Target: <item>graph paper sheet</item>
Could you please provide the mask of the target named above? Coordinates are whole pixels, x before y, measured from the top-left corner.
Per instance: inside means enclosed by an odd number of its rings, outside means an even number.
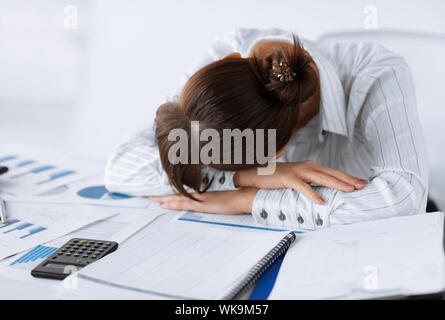
[[[0,259],[4,258],[31,248],[35,246],[57,238],[94,222],[108,218],[117,213],[110,210],[86,205],[73,205],[30,203],[24,203],[11,201],[7,203],[8,219],[6,224],[0,226]]]

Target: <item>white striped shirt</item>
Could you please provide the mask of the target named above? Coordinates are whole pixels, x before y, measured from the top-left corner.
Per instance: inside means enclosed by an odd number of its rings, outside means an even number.
[[[356,176],[369,179],[369,183],[362,189],[349,193],[318,186],[313,187],[326,200],[326,205],[318,205],[303,195],[290,189],[258,190],[253,203],[252,215],[258,223],[311,230],[325,228],[331,225],[352,223],[400,215],[424,213],[426,206],[428,179],[426,153],[421,129],[417,113],[414,85],[409,68],[403,58],[378,45],[357,43],[324,45],[302,41],[303,45],[315,61],[320,73],[321,93],[320,113],[295,133],[279,161],[292,162],[312,160],[323,166],[334,168]],[[106,168],[106,187],[112,191],[142,196],[173,193],[166,175],[163,171],[154,137],[154,125],[149,124],[120,145],[110,159]],[[206,56],[185,75],[184,81],[199,68],[232,52],[239,52],[246,57],[254,45],[261,40],[284,40],[292,42],[292,36],[289,32],[278,29],[261,30],[257,29],[239,29],[220,38],[215,42]],[[206,168],[208,178],[212,182],[209,190],[224,190],[233,189],[233,173]]]

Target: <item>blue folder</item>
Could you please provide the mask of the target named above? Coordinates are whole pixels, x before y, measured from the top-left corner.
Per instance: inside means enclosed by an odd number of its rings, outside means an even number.
[[[286,253],[283,253],[269,268],[258,280],[248,300],[267,300],[272,290],[280,268],[283,260]]]

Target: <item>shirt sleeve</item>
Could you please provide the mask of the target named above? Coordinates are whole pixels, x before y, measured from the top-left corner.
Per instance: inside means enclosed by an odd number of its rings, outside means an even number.
[[[109,191],[136,196],[141,196],[171,194],[173,191],[169,184],[168,179],[162,167],[158,150],[155,140],[155,132],[154,123],[151,123],[140,130],[131,135],[115,149],[107,162],[105,170],[105,186]]]
[[[425,146],[417,112],[413,81],[409,68],[405,63],[388,64],[389,59],[383,59],[381,63],[371,61],[355,78],[357,89],[363,91],[364,98],[358,127],[365,138],[364,142],[372,153],[372,162],[371,169],[373,174],[369,182],[362,190],[346,193],[319,186],[314,188],[326,201],[325,205],[317,205],[303,195],[292,190],[259,190],[253,202],[253,215],[257,223],[313,230],[340,224],[346,224],[396,216],[416,214],[425,212],[428,187],[428,176]]]

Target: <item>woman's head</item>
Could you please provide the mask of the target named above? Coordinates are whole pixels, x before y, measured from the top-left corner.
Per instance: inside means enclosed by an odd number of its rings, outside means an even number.
[[[194,74],[186,84],[178,102],[169,102],[159,107],[156,118],[156,135],[162,164],[170,182],[178,192],[189,196],[184,187],[185,185],[199,191],[202,181],[202,163],[172,163],[169,159],[169,150],[177,141],[169,141],[170,131],[176,129],[183,129],[191,138],[192,132],[191,121],[199,121],[199,130],[213,129],[222,135],[224,129],[253,129],[276,129],[276,150],[281,150],[290,139],[296,128],[300,105],[312,97],[317,90],[319,84],[318,77],[311,58],[294,37],[294,45],[274,49],[267,57],[258,57],[240,58],[233,55],[205,66]],[[220,161],[209,166],[224,170],[235,170],[260,165],[255,152],[253,163],[247,163],[247,150],[256,150],[256,141],[251,149],[246,147],[246,140],[243,140],[243,158],[241,163],[223,163],[223,152],[220,153]],[[189,142],[187,160],[191,158],[191,152],[199,152],[207,143],[201,142],[196,151]],[[283,68],[278,67],[281,62],[288,72],[285,79],[276,71],[283,73]],[[264,150],[268,149],[267,138],[264,142]]]

